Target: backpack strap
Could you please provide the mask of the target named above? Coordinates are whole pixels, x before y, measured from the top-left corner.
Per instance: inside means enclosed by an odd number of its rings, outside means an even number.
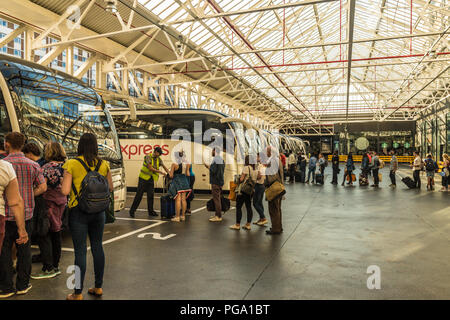
[[[96,166],[94,171],[98,172],[100,167],[102,163],[102,160],[100,159],[98,159],[98,162]]]

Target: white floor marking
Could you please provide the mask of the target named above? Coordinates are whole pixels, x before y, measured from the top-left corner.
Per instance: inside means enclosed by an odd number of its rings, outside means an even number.
[[[143,219],[130,218],[120,217],[116,217],[117,220],[123,220],[136,221],[151,222],[155,221],[159,221],[159,220]]]
[[[136,209],[136,211],[144,212],[148,212],[148,209]],[[130,208],[124,208],[124,210],[128,210],[129,212]],[[160,210],[153,210],[156,212],[160,212]]]
[[[61,248],[62,251],[73,252],[74,252],[74,250],[70,248]],[[32,245],[31,248],[35,249],[39,249],[40,248],[36,245]]]
[[[194,198],[193,201],[207,201],[211,199],[212,198]],[[127,196],[132,197],[136,194],[133,193],[127,193]],[[160,196],[156,196],[153,198],[158,199],[160,198]],[[145,199],[148,197],[145,195],[143,195],[143,199]]]
[[[141,232],[165,223],[168,221],[149,220],[139,219],[138,221],[140,220],[148,222],[154,222],[154,223],[150,225],[136,230],[117,237],[108,240],[103,242],[103,245],[111,243]],[[60,250],[70,252],[74,252],[74,248],[63,248]],[[32,248],[38,248],[38,246],[33,245]],[[115,218],[118,219],[128,219],[126,218]],[[88,247],[87,250],[91,250],[91,247]],[[130,219],[133,220],[138,220],[136,219]]]
[[[111,239],[103,242],[103,245],[125,238],[135,234],[162,224],[166,223],[166,221],[158,221],[150,225],[139,229],[125,234]]]
[[[153,232],[155,233],[143,233],[138,235],[138,238],[143,238],[148,235],[152,235],[152,238],[158,240],[166,240],[171,238],[177,235],[175,234],[170,234],[162,238],[160,233]]]
[[[192,211],[191,212],[192,214],[203,210],[206,209],[206,206],[199,208]]]

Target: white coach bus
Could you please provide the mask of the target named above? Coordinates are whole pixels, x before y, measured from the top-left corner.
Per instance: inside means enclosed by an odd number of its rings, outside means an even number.
[[[129,108],[120,108],[116,105],[110,110],[117,128],[123,154],[127,181],[127,187],[133,188],[137,187],[139,173],[142,166],[144,156],[158,146],[162,148],[163,154],[161,158],[168,168],[173,161],[172,154],[177,150],[183,150],[191,161],[196,178],[195,190],[210,190],[208,169],[203,165],[211,162],[211,144],[213,140],[222,139],[223,143],[222,147],[223,151],[222,156],[225,160],[225,181],[224,190],[229,190],[229,183],[242,168],[245,154],[255,154],[265,148],[268,139],[259,130],[248,130],[256,128],[243,120],[231,118],[224,114],[215,111],[199,109],[154,109],[136,110],[136,120],[131,119]],[[182,142],[172,139],[172,134],[180,129],[184,131],[187,139]],[[163,179],[159,179],[156,184],[157,188],[163,188]]]
[[[87,86],[81,81],[67,74],[30,62],[0,54],[0,137],[12,131],[20,132],[26,135],[28,141],[37,143],[42,151],[45,144],[50,141],[56,141],[62,143],[69,158],[77,156],[77,146],[79,139],[83,133],[90,132],[95,134],[98,140],[100,157],[110,162],[114,185],[115,211],[123,209],[125,205],[126,191],[123,161],[119,142],[113,120],[101,97],[91,88]]]

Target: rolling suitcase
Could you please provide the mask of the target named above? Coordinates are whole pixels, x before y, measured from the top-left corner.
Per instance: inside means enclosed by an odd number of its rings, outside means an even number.
[[[416,185],[414,181],[409,177],[405,177],[401,179],[402,181],[408,188],[412,189],[416,188]]]
[[[175,201],[168,195],[163,195],[165,196],[161,196],[160,200],[161,214],[161,218],[164,219],[170,219],[174,217],[175,215]]]
[[[359,176],[359,185],[361,186],[365,186],[369,185],[368,179],[365,175],[361,174]]]
[[[303,182],[305,182],[305,175],[304,171],[300,171],[295,173],[295,182],[305,183]]]
[[[323,185],[324,183],[324,177],[321,173],[317,173],[315,178],[316,182],[316,184],[320,184]]]
[[[161,219],[170,219],[174,217],[175,215],[175,203],[174,199],[171,198],[169,194],[167,194],[160,197]],[[169,178],[168,180],[165,176],[163,191],[165,194],[167,189],[168,191],[169,182]]]

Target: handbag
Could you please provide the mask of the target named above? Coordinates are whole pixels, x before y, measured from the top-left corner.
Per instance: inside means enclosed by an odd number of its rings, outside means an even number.
[[[248,177],[243,183],[240,189],[240,193],[243,193],[250,196],[253,194],[256,182],[251,178],[251,174],[250,167],[249,168],[249,173]]]
[[[271,201],[277,198],[286,194],[286,191],[284,185],[278,181],[274,181],[265,191],[266,200]]]
[[[221,199],[221,211],[224,212],[228,211],[230,208],[230,201],[229,199],[222,196]],[[214,212],[215,210],[215,206],[214,201],[215,200],[211,199],[206,202],[207,211]]]
[[[230,181],[230,191],[228,199],[232,201],[236,201],[236,192],[237,184],[232,181]]]

